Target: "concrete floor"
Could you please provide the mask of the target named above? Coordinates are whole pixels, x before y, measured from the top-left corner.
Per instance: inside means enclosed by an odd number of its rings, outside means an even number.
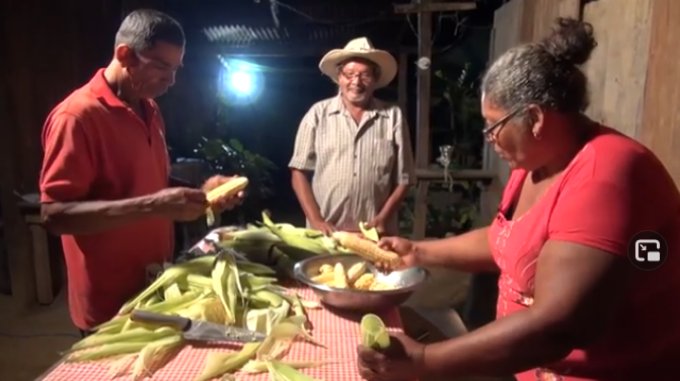
[[[79,333],[72,325],[69,317],[67,304],[62,292],[50,306],[36,306],[24,311],[13,310],[11,297],[6,295],[0,295],[0,360],[0,380],[7,381],[15,381],[34,380],[59,359],[59,351],[66,349],[79,338]]]

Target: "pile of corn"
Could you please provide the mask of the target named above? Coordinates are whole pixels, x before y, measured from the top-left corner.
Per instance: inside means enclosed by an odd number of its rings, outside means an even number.
[[[315,302],[305,301],[278,285],[271,268],[249,261],[240,260],[229,249],[216,256],[204,256],[166,268],[153,283],[138,295],[122,306],[117,316],[97,327],[95,333],[75,343],[65,355],[65,361],[72,362],[97,360],[108,362],[111,377],[131,374],[133,379],[138,380],[151,375],[166,364],[186,345],[179,331],[174,328],[131,321],[130,314],[133,310],[138,309],[247,328],[268,334],[264,342],[244,344],[240,352],[218,352],[210,353],[197,380],[206,380],[238,371],[287,372],[293,375],[299,374],[294,368],[317,366],[319,362],[301,363],[287,363],[281,359],[297,336],[313,342],[312,337],[305,327],[307,323],[305,308],[319,308]]]
[[[275,223],[265,210],[262,214],[262,221],[257,224],[249,224],[246,229],[230,232],[224,232],[220,234],[220,246],[233,249],[243,254],[252,261],[270,265],[277,269],[281,275],[292,277],[292,270],[296,262],[309,257],[321,254],[335,254],[349,251],[341,246],[331,237],[326,236],[320,231],[295,226],[288,223]]]

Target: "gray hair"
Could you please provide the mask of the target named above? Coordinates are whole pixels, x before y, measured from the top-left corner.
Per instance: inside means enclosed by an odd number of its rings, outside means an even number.
[[[149,9],[140,9],[132,12],[124,18],[115,37],[115,45],[126,44],[136,51],[143,51],[154,47],[157,42],[162,41],[181,47],[185,46],[185,35],[182,27],[179,22],[170,16],[160,11]]]
[[[556,27],[551,35],[540,42],[526,44],[510,49],[494,62],[485,75],[482,82],[482,92],[493,105],[509,110],[521,105],[534,104],[561,112],[570,113],[583,112],[589,105],[587,79],[578,66],[586,62],[597,44],[593,36],[592,25],[572,19],[558,18]]]

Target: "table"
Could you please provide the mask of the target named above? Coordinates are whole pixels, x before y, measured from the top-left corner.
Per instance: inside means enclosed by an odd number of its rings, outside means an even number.
[[[362,380],[357,371],[356,347],[360,340],[359,320],[363,314],[352,314],[332,311],[324,307],[320,309],[307,309],[308,316],[313,325],[312,334],[317,341],[325,345],[325,349],[306,342],[296,341],[284,359],[288,360],[307,361],[323,360],[331,362],[321,367],[304,369],[302,372],[316,379],[328,381],[357,381]],[[222,344],[218,346],[207,346],[201,347],[186,345],[178,355],[162,369],[158,370],[150,380],[179,381],[191,381],[201,372],[206,355],[213,351],[234,351],[226,345]],[[59,362],[38,379],[46,381],[101,380],[110,380],[107,365],[95,362],[87,363],[68,363]],[[376,312],[392,332],[401,331],[401,321],[397,307],[383,312]],[[253,375],[237,374],[237,379],[245,381],[262,381],[269,380],[267,373]],[[306,299],[318,300],[310,288],[294,288]],[[130,376],[115,379],[123,381],[131,380]]]

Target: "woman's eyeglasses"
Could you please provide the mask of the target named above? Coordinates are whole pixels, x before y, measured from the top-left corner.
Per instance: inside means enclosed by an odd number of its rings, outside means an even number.
[[[493,141],[497,134],[494,134],[494,131],[498,130],[518,114],[526,110],[526,106],[521,106],[516,108],[501,118],[493,124],[483,129],[482,131],[487,141]]]

